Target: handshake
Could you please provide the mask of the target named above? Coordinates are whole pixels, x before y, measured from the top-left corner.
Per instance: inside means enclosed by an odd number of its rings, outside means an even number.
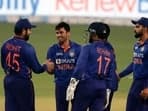
[[[54,62],[53,62],[49,59],[50,60],[46,60],[45,63],[46,67],[46,71],[50,74],[53,74],[54,68],[55,67]]]

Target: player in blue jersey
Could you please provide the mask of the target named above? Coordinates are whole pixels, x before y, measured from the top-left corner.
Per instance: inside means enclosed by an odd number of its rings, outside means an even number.
[[[108,87],[107,92],[106,90],[107,95],[106,98],[106,102],[104,111],[110,111],[111,109],[111,105],[114,94],[115,90],[116,92],[118,88],[118,77],[117,72],[115,76],[113,73],[112,77],[112,81],[111,81],[109,86]],[[107,36],[106,34],[107,38],[110,34],[110,28],[108,24],[104,24],[106,26]],[[114,49],[113,50],[115,53]],[[115,54],[114,55],[115,57]],[[116,68],[117,70],[117,67]],[[111,90],[108,90],[109,89]]]
[[[25,19],[19,19],[16,23],[14,29],[14,31],[15,35],[11,37],[11,38],[4,42],[1,48],[1,64],[4,71],[6,75],[4,79],[5,102],[5,111],[35,111],[34,90],[33,84],[31,79],[32,77],[32,71],[36,73],[40,73],[44,72],[47,68],[48,64],[40,65],[40,63],[39,63],[36,55],[35,50],[31,44],[27,43],[27,42],[32,31],[31,30],[31,29],[36,27],[36,26],[31,24],[28,19],[24,18]]]
[[[68,86],[70,79],[76,64],[81,48],[82,47],[78,44],[70,40],[70,27],[68,23],[64,22],[60,22],[60,23],[56,25],[55,29],[57,40],[58,38],[58,43],[54,44],[50,47],[49,48],[47,54],[47,60],[54,63],[54,71],[52,68],[49,72],[48,70],[49,73],[54,73],[55,81],[55,89],[56,107],[56,111],[68,111],[68,101],[66,101],[66,90]]]
[[[123,70],[120,74],[119,72],[119,77],[121,78],[132,73],[133,73],[133,81],[128,95],[126,107],[126,111],[148,111],[148,18],[142,17],[138,20],[132,20],[132,23],[135,25],[134,30],[135,34],[135,38],[138,38],[137,42],[134,44],[133,53],[133,57],[132,61],[125,70]]]
[[[89,40],[90,43],[84,46],[83,47],[79,56],[76,67],[72,76],[71,80],[67,89],[67,94],[66,98],[68,101],[73,100],[72,111],[86,111],[89,107],[89,111],[103,111],[106,107],[106,98],[108,94],[106,91],[110,93],[110,90],[116,90],[117,88],[117,84],[116,85],[115,87],[114,82],[115,78],[117,83],[116,68],[116,62],[115,57],[114,50],[112,46],[107,40],[107,39],[109,35],[109,27],[107,24],[100,22],[92,22],[88,28]]]

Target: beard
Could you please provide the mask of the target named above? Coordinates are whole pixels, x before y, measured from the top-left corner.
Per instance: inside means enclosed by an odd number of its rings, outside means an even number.
[[[144,34],[141,33],[135,33],[135,38],[139,38]]]
[[[24,38],[25,41],[28,41],[29,39],[29,35],[25,35]]]

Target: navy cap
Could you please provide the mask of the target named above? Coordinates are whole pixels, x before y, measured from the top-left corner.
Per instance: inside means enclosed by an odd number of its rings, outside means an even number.
[[[31,24],[29,20],[26,18],[22,18],[18,20],[15,25],[15,28],[21,29],[26,28],[35,28],[37,26],[32,24]]]
[[[148,18],[142,17],[138,20],[132,20],[130,21],[134,24],[139,24],[143,26],[148,27]]]

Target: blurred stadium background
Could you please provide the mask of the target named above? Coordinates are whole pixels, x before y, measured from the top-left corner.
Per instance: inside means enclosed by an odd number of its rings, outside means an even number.
[[[41,63],[43,63],[45,59],[48,47],[52,44],[56,42],[54,31],[55,24],[61,21],[65,21],[71,24],[71,39],[81,44],[85,43],[83,38],[84,32],[88,25],[90,23],[94,21],[102,21],[108,23],[111,27],[111,34],[109,39],[113,45],[115,49],[116,53],[118,68],[118,73],[131,61],[132,51],[132,46],[135,41],[133,35],[133,31],[131,22],[131,19],[136,19],[142,16],[148,17],[148,0],[0,0],[0,47],[4,41],[13,35],[13,28],[14,24],[18,18],[23,17],[27,17],[33,22],[37,24],[37,29],[33,30],[33,33],[30,39],[30,41],[34,46],[37,52],[38,57]],[[41,111],[39,110],[48,111],[55,111],[54,88],[53,76],[47,75],[47,73],[40,74],[42,75],[37,75],[33,74],[33,79],[35,87],[36,93],[36,111]],[[132,76],[128,76],[120,81],[119,88],[114,97],[112,105],[112,111],[125,111],[126,98],[130,84],[132,80]],[[3,80],[4,74],[2,68],[0,68],[0,111],[4,111],[4,99],[3,84]]]

